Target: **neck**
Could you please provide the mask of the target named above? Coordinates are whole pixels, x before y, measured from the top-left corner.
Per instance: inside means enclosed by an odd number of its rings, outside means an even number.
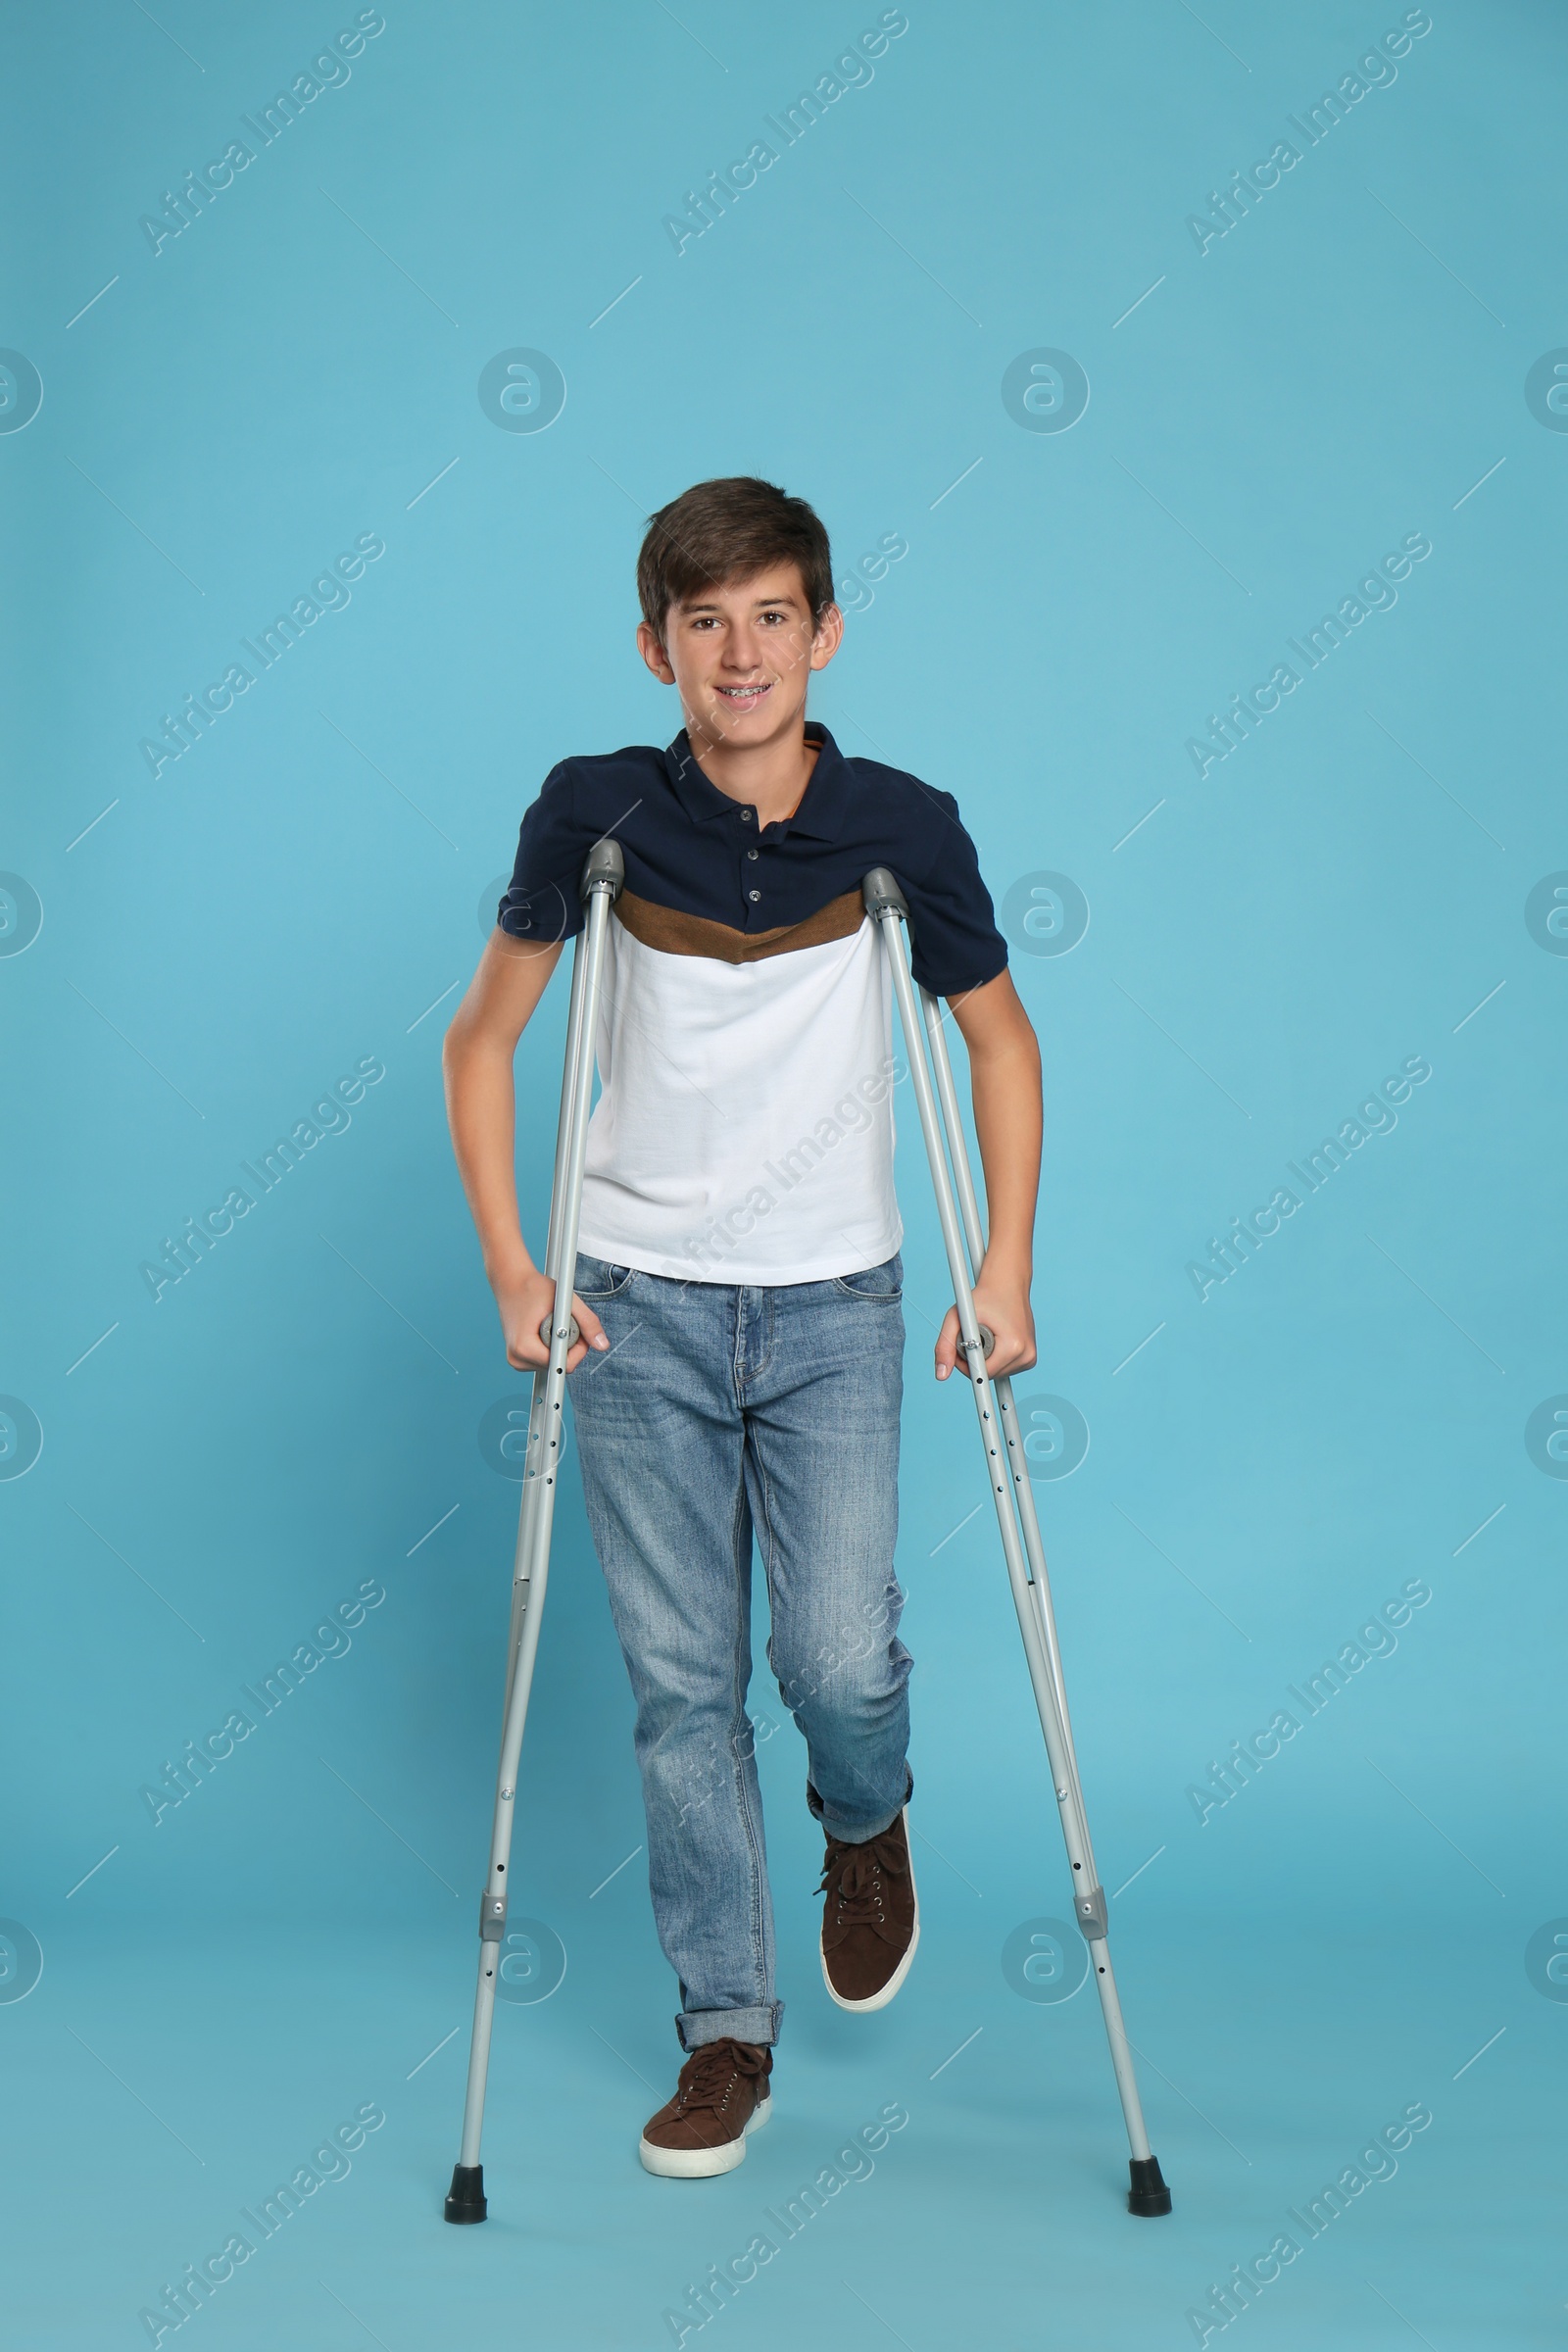
[[[740,746],[712,740],[688,720],[688,738],[699,766],[719,791],[737,802],[756,808],[760,827],[782,820],[795,812],[813,769],[818,746],[804,737],[804,712],[779,737],[759,746]]]

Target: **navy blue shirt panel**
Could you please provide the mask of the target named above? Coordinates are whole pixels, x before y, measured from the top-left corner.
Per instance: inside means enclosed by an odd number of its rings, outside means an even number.
[[[982,986],[1005,968],[1008,954],[955,798],[880,762],[843,756],[825,726],[808,721],[807,735],[820,746],[803,800],[791,818],[759,827],[756,810],[720,792],[698,766],[684,730],[666,750],[634,746],[608,756],[569,759],[555,766],[522,821],[514,877],[497,912],[501,929],[542,945],[574,936],[583,923],[577,884],[590,848],[608,836],[622,847],[627,890],[654,904],[756,934],[804,921],[881,864],[892,870],[907,897],[913,975],[935,995],[952,996]]]

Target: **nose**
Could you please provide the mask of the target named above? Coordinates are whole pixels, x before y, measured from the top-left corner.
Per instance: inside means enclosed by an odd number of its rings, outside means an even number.
[[[725,654],[725,667],[745,677],[761,668],[760,639],[749,621],[736,624],[729,638]]]

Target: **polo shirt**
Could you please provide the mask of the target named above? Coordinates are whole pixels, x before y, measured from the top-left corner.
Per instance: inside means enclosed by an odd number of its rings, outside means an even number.
[[[864,874],[880,864],[893,871],[907,898],[913,974],[933,994],[955,997],[995,979],[1008,960],[973,847],[952,797],[881,762],[843,756],[826,727],[807,723],[818,756],[793,815],[766,825],[704,775],[684,731],[663,751],[647,746],[560,762],[523,817],[514,873],[497,913],[504,932],[543,946],[575,935],[584,920],[577,886],[589,849],[606,837],[620,844],[626,882],[610,926],[596,1044],[602,1090],[589,1128],[579,1245],[592,1254],[674,1279],[766,1285],[817,1280],[882,1263],[903,1240],[893,1182],[893,1058],[890,992],[882,950],[859,897]]]

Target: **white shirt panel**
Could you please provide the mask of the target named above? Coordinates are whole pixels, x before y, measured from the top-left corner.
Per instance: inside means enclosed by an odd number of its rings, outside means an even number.
[[[612,918],[596,1045],[603,1091],[588,1131],[579,1247],[593,1255],[674,1279],[757,1285],[813,1281],[882,1263],[899,1249],[903,1236],[893,1180],[891,1001],[883,948],[867,918],[852,936],[741,963],[651,949]]]

